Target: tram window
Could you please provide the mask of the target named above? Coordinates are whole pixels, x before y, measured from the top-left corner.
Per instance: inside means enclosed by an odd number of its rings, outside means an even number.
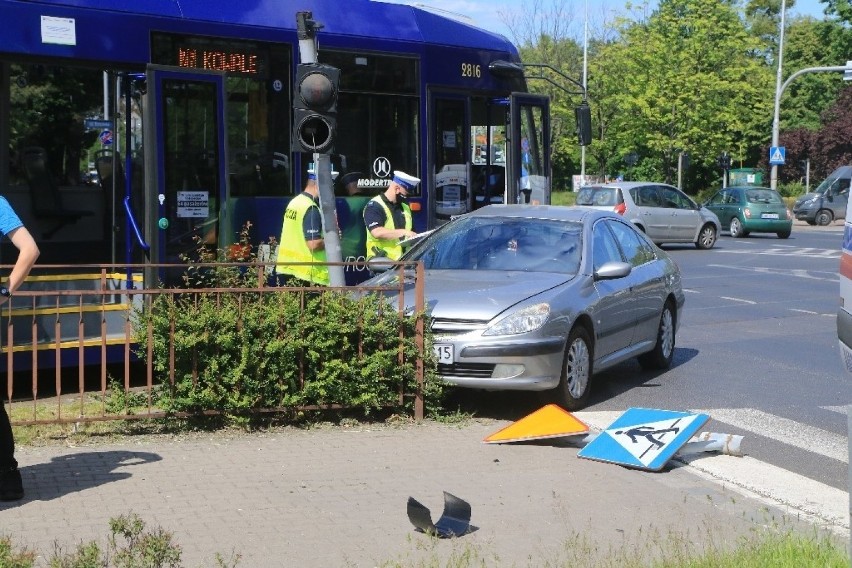
[[[290,138],[291,93],[290,84],[291,46],[283,44],[170,34],[156,33],[152,35],[152,63],[189,68],[222,70],[227,72],[226,88],[228,101],[228,133],[230,194],[234,197],[289,195],[293,193],[290,157],[291,153]]]
[[[363,53],[324,51],[318,56],[321,62],[341,69],[340,87],[341,91],[382,93],[387,94],[416,95],[418,87],[418,73],[417,60],[410,57],[379,55],[371,53]]]
[[[20,158],[24,148],[37,147],[45,150],[50,176],[62,187],[91,185],[92,181],[89,172],[94,169],[96,151],[104,147],[99,140],[100,131],[84,129],[83,118],[97,116],[103,107],[103,74],[101,70],[58,66],[12,64],[10,68],[10,114],[1,118],[9,124],[9,144],[11,151],[9,182],[11,186],[24,186],[26,182]]]

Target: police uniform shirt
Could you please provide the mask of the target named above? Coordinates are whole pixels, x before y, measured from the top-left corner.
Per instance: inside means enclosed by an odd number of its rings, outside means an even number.
[[[372,200],[365,207],[363,214],[365,224],[368,230],[378,227],[384,227],[386,219],[385,210],[376,202]],[[402,207],[402,201],[399,197],[396,203],[390,202],[384,194],[380,194],[380,197],[392,213],[394,228],[399,229],[405,227],[405,220]]]
[[[316,198],[306,192],[302,192],[303,194],[312,199],[317,206],[315,207],[310,207],[305,213],[303,220],[303,234],[306,241],[321,239],[323,238],[322,229],[322,217],[319,208],[318,197]]]

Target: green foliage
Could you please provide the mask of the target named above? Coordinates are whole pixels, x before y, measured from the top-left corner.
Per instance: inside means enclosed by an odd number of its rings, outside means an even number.
[[[387,303],[381,294],[357,295],[350,290],[319,289],[306,292],[274,287],[256,288],[256,269],[237,266],[195,264],[187,272],[186,284],[217,287],[163,291],[138,313],[135,322],[136,340],[140,346],[146,345],[149,324],[153,330],[152,366],[160,382],[155,388],[158,406],[170,412],[221,411],[238,421],[250,411],[259,409],[338,405],[362,410],[366,416],[380,408],[411,409],[411,395],[401,400],[400,393],[415,393],[418,352],[415,342],[415,327],[424,314],[399,315],[397,308]],[[441,392],[428,335],[425,356],[427,406],[439,405]],[[174,384],[170,382],[172,350],[174,354]],[[147,358],[146,348],[139,347],[139,356]]]
[[[12,545],[10,537],[0,537],[0,566],[7,568],[33,568],[35,561],[35,553],[26,549],[22,550],[16,550]]]
[[[119,516],[110,520],[110,528],[112,535],[110,539],[110,548],[113,553],[112,561],[116,568],[158,568],[163,567],[180,568],[181,552],[180,547],[172,542],[173,534],[159,527],[150,531],[145,531],[145,523],[135,514]],[[119,543],[118,536],[123,537],[123,543]]]

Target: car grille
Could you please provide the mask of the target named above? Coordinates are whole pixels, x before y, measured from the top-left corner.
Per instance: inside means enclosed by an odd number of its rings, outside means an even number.
[[[486,327],[487,322],[479,320],[449,319],[443,319],[433,318],[431,328],[434,335],[448,337],[468,333],[472,331],[482,330]]]
[[[455,363],[451,365],[439,364],[437,369],[439,376],[446,378],[459,377],[491,378],[495,365],[491,364],[467,363]]]

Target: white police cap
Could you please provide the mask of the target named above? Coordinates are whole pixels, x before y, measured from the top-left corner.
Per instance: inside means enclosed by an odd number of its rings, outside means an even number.
[[[415,177],[408,174],[402,171],[396,170],[394,173],[393,182],[394,182],[400,185],[408,191],[413,189],[421,182],[420,178]]]

